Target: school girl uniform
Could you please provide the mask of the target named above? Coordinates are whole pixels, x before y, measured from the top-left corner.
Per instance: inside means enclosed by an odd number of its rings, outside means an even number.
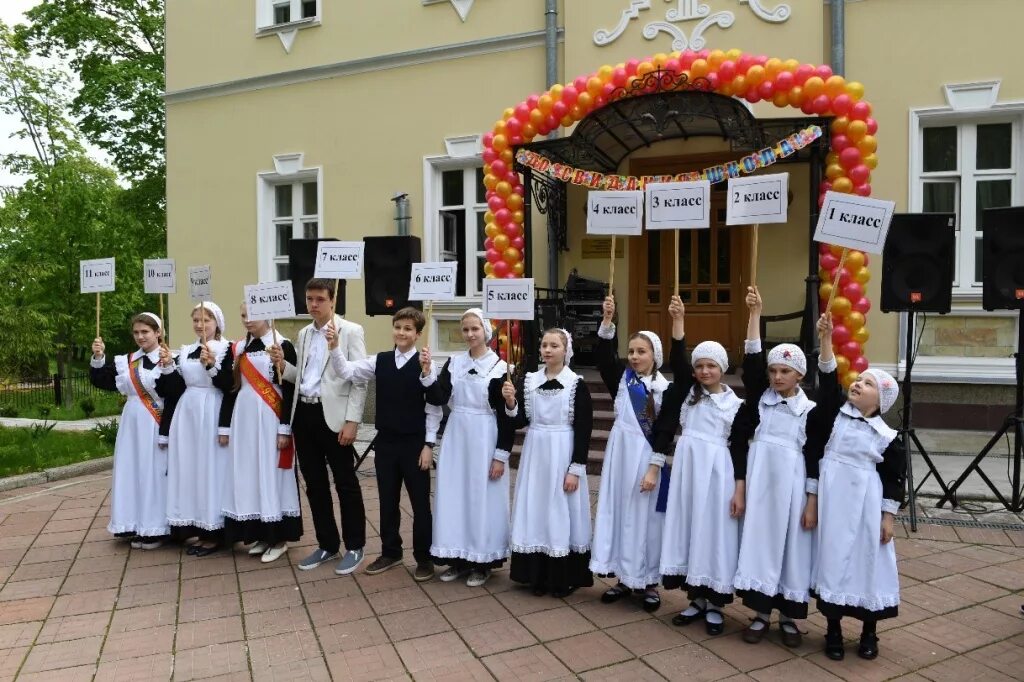
[[[90,376],[91,383],[102,390],[116,391],[127,397],[121,416],[115,445],[111,499],[111,514],[107,529],[113,535],[137,535],[145,542],[167,535],[170,530],[167,518],[167,478],[168,460],[167,449],[159,447],[159,427],[164,400],[155,392],[158,374],[159,349],[147,354],[140,349],[128,355],[117,355],[109,363],[103,358],[92,358]]]
[[[450,357],[436,378],[432,375],[421,380],[427,388],[425,396],[428,404],[449,406],[450,411],[437,462],[432,541],[430,550],[434,563],[449,566],[457,571],[484,571],[501,566],[510,555],[509,494],[509,476],[507,472],[495,481],[488,478],[493,459],[507,464],[514,437],[514,430],[507,425],[499,431],[496,413],[505,408],[501,391],[508,367],[490,348],[482,356],[473,359],[468,352],[460,352]],[[485,333],[491,329],[489,323],[484,322]]]
[[[716,342],[704,342],[696,346],[688,363],[684,339],[673,341],[670,359],[674,380],[672,402],[681,402],[674,409],[667,407],[659,424],[657,449],[668,450],[678,425],[682,429],[674,453],[665,519],[660,568],[663,583],[667,589],[679,588],[687,590],[690,600],[704,599],[719,608],[733,601],[733,585],[739,553],[740,521],[730,516],[730,504],[738,481],[745,477],[745,453],[731,453],[728,442],[734,419],[743,402],[729,386],[722,384],[720,393],[710,393],[693,378],[692,363],[705,359],[715,362],[725,374],[728,368],[728,357],[724,348]],[[676,624],[685,624],[704,615],[705,609],[699,609],[693,617],[677,616]],[[713,635],[721,631],[721,624],[708,622]]]
[[[665,456],[652,449],[655,423],[662,406],[662,399],[670,384],[659,371],[663,361],[661,340],[654,332],[639,331],[653,346],[654,372],[648,376],[640,376],[617,357],[616,325],[602,325],[598,331],[599,340],[596,349],[596,362],[604,384],[614,397],[615,419],[609,435],[602,468],[590,563],[590,570],[600,575],[616,577],[621,584],[634,590],[653,588],[658,584],[665,507],[662,492],[667,486],[667,476],[660,474],[654,490],[642,492],[640,487],[650,465],[655,465],[665,474]],[[661,603],[653,592],[648,608],[654,611]],[[606,601],[622,596],[610,590]]]
[[[586,469],[593,419],[592,400],[583,378],[571,370],[567,364],[555,378],[547,380],[544,369],[526,374],[517,391],[517,404],[513,409],[503,408],[498,417],[511,420],[513,429],[528,426],[517,476],[511,528],[511,555],[510,578],[516,582],[532,585],[537,595],[550,590],[554,596],[566,596],[577,588],[593,585],[593,577],[589,569],[591,532],[590,505]],[[567,472],[578,476],[579,483],[576,492],[567,493],[562,489]]]
[[[213,366],[207,370],[200,360],[202,342],[198,339],[190,344],[182,346],[173,366],[160,368],[161,375],[157,382],[157,389],[160,394],[175,401],[173,412],[166,413],[161,432],[169,437],[167,517],[174,537],[181,539],[197,536],[219,542],[224,524],[224,494],[231,471],[231,450],[218,444],[218,426],[223,395],[233,386],[231,343],[226,340],[209,339],[207,344],[215,359]],[[219,330],[224,328],[223,314],[217,306],[208,302],[204,306],[214,313]]]
[[[880,415],[866,417],[851,403],[846,400],[837,378],[834,361],[831,370],[821,375],[822,394],[808,426],[809,479],[817,484],[818,506],[818,525],[815,533],[816,549],[811,584],[819,610],[826,618],[837,619],[846,616],[869,622],[898,616],[899,583],[894,542],[880,543],[882,512],[896,514],[903,499],[905,481],[906,453],[896,431],[887,426]],[[886,372],[866,370],[876,376],[883,414],[892,404],[898,392],[895,382]]]
[[[785,398],[768,386],[767,365],[785,364],[806,375],[806,362],[802,350],[790,344],[781,344],[773,348],[766,362],[760,340],[746,341],[743,376],[748,401],[734,420],[730,442],[740,455],[747,452],[746,504],[737,569],[733,585],[745,605],[758,613],[769,613],[774,609],[791,619],[806,619],[814,548],[813,534],[800,526],[810,487],[804,453],[807,419],[815,404],[798,385],[794,396]]]
[[[283,542],[297,542],[303,533],[293,446],[279,451],[277,444],[279,434],[291,438],[290,409],[294,384],[282,381],[266,350],[274,344],[280,345],[286,362],[296,363],[296,353],[292,343],[279,334],[269,332],[258,338],[249,337],[236,343],[232,352],[240,378],[239,388],[226,393],[221,408],[219,434],[229,436],[231,472],[225,479],[224,507],[225,539],[229,546],[235,542],[251,543],[260,542],[273,546]]]

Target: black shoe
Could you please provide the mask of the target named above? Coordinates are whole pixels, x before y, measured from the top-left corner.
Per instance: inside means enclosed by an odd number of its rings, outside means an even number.
[[[213,554],[219,552],[221,548],[220,548],[219,544],[211,547],[200,547],[194,552],[194,556],[198,558],[205,557]]]
[[[561,588],[556,590],[552,590],[551,595],[556,598],[564,598],[569,596],[575,592],[577,588],[574,586],[569,586],[571,587]]]
[[[661,602],[660,596],[656,589],[647,589],[643,595],[643,608],[645,612],[652,613],[656,611],[660,608]]]
[[[532,594],[539,597],[543,596],[548,592],[545,586],[538,584],[532,587]]]
[[[842,631],[836,632],[826,632],[825,639],[825,653],[828,658],[835,661],[843,660],[845,656],[844,644]]]
[[[858,655],[862,658],[869,660],[874,660],[879,655],[878,640],[878,636],[874,633],[861,634],[858,650]]]
[[[202,548],[198,544],[194,544],[189,546],[186,550],[186,554],[192,556],[196,555],[196,553]]]
[[[673,625],[680,626],[687,625],[699,619],[703,619],[706,612],[706,608],[702,609],[693,602],[689,605],[694,608],[698,609],[697,613],[690,615],[686,615],[682,612],[674,616],[671,621]]]
[[[622,583],[619,583],[604,592],[601,597],[601,602],[607,604],[613,603],[630,593],[630,589]]]
[[[705,621],[706,631],[708,635],[715,636],[722,634],[724,630],[724,616],[722,622],[714,623],[707,619],[707,615],[709,615],[713,612],[718,613],[721,618],[722,616],[722,612],[715,609],[709,609],[705,615]]]
[[[401,558],[388,557],[384,555],[381,555],[365,568],[365,573],[369,575],[374,575],[399,565],[401,565],[402,561]]]

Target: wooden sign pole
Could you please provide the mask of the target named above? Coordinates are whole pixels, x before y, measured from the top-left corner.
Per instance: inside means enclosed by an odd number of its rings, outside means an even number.
[[[162,326],[163,326],[163,343],[165,346],[169,346],[169,334],[167,330],[167,322],[165,318],[164,299],[164,294],[158,294],[159,304],[159,314]]]
[[[506,319],[506,338],[508,339],[506,343],[506,364],[507,380],[511,383],[511,364],[513,359],[512,356],[511,321]],[[500,336],[499,338],[499,345],[500,343]]]
[[[335,282],[334,291],[334,295],[332,300],[331,311],[331,322],[333,323],[336,312],[337,306],[337,302],[339,293],[340,279],[336,277]]]
[[[610,258],[609,292],[610,296],[614,289],[615,262],[616,260],[616,241],[617,235],[613,234],[611,237]],[[555,253],[550,256],[554,257]]]
[[[201,304],[199,309],[200,313],[202,334],[201,338],[203,346],[205,346],[207,342],[207,337],[205,329],[205,318],[206,314],[205,301],[201,301]]]
[[[429,348],[429,337],[432,315],[432,300],[427,300],[427,306],[426,317],[423,338],[424,336],[423,347]]]
[[[751,269],[751,285],[756,286],[757,280],[758,262],[759,254],[758,250],[759,244],[759,224],[754,224],[752,227],[751,246],[751,261],[750,265]]]
[[[680,290],[679,263],[679,251],[680,237],[679,230],[674,230],[674,249],[673,253],[674,271],[674,287],[672,295],[678,295]]]
[[[832,287],[825,311],[826,314],[830,313],[835,298],[836,298],[841,272],[848,254],[848,248],[844,247],[841,256],[839,264],[836,270],[836,274],[834,278]]]
[[[96,337],[99,338],[100,336],[100,328],[101,306],[101,295],[98,291],[96,294]]]

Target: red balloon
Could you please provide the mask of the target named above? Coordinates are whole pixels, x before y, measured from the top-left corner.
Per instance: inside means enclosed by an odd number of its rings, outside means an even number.
[[[521,233],[519,223],[512,221],[510,221],[501,225],[501,229],[504,234],[511,238],[518,238]]]
[[[568,106],[575,104],[578,98],[579,92],[574,85],[569,85],[564,88],[562,92],[562,101]]]
[[[861,164],[862,158],[861,152],[855,147],[849,147],[839,152],[839,161],[841,166],[845,169],[849,170]]]
[[[745,53],[744,52],[736,62],[736,68],[738,73],[742,74],[746,74],[749,70],[755,63],[755,56]]]
[[[818,243],[819,254],[823,255],[831,255],[831,248],[829,244],[823,243]],[[825,267],[823,263],[821,267]]]
[[[677,59],[669,59],[665,65],[665,70],[674,73],[679,73],[682,69],[681,62]]]
[[[848,328],[842,324],[834,324],[833,327],[832,339],[834,345],[841,345],[846,343],[851,340],[852,336]]]
[[[825,193],[820,193],[817,202],[819,210],[821,207],[822,209],[825,199]]]
[[[500,209],[505,207],[505,201],[501,196],[494,195],[489,197],[487,202],[489,207],[491,211],[496,213]]]
[[[497,263],[502,260],[501,255],[497,250],[491,248],[487,250],[485,256],[487,261],[493,265]]]
[[[840,289],[844,288],[851,280],[851,276],[847,268],[843,267],[839,272],[839,283]],[[835,282],[836,274],[836,269],[831,269],[830,272],[831,281]]]
[[[863,164],[859,164],[848,170],[847,175],[854,183],[856,185],[864,184],[870,176],[871,171],[869,167]]]
[[[814,75],[814,67],[809,64],[803,64],[798,67],[794,73],[795,79],[795,84],[802,86],[808,79]]]
[[[867,359],[862,356],[857,356],[859,357],[852,359],[850,365],[850,369],[858,373],[862,373],[869,368],[869,364]]]
[[[837,154],[843,150],[853,146],[853,144],[845,134],[837,134],[832,136],[831,143],[832,148]]]
[[[867,197],[871,196],[872,188],[869,183],[863,183],[854,186],[854,193],[860,196]]]
[[[839,94],[832,102],[832,111],[839,116],[845,115],[848,111],[852,103],[851,98],[845,94]]]
[[[497,260],[493,261],[488,260],[492,263],[493,271],[496,277],[503,278],[511,272],[511,267],[508,263],[501,259],[501,255],[494,251],[495,255],[497,256]]]
[[[507,349],[504,345],[498,350],[498,354],[501,360],[506,361],[507,361],[508,358],[507,353]]]
[[[736,63],[730,60],[725,60],[720,65],[718,71],[719,77],[724,79],[730,82],[737,74]]]
[[[490,147],[483,148],[482,157],[485,165],[489,165],[499,158],[498,153],[494,149]]]
[[[696,52],[690,49],[687,49],[682,52],[680,56],[680,65],[682,69],[687,69],[691,66],[693,62],[697,57]]]
[[[778,74],[775,78],[774,85],[776,91],[782,92],[786,92],[792,89],[796,83],[795,75],[792,72],[784,71]]]
[[[519,178],[518,174],[514,170],[510,170],[505,174],[503,179],[514,187],[519,184]]]
[[[548,131],[554,130],[560,126],[560,118],[556,118],[553,114],[548,114],[545,118],[545,124]]]
[[[851,362],[862,354],[862,349],[859,343],[851,340],[841,345],[839,349],[840,354],[851,360]],[[497,264],[495,264],[495,270],[497,270]]]
[[[491,163],[491,173],[496,176],[500,177],[505,175],[508,171],[508,166],[503,160],[499,158]]]
[[[514,117],[509,119],[505,122],[507,133],[514,137],[520,135],[522,128],[522,122],[517,118]]]
[[[628,77],[637,73],[637,68],[640,64],[640,60],[633,58],[625,62],[625,70]]]
[[[484,242],[485,251],[489,251],[494,249],[494,245],[493,238],[487,237]]]
[[[859,282],[851,281],[842,288],[842,295],[852,301],[857,301],[863,297],[864,293],[862,285]]]
[[[705,77],[707,80],[711,90],[717,90],[721,83],[721,78],[718,73],[710,73]]]
[[[506,208],[502,208],[494,212],[494,221],[500,225],[509,222],[512,218],[512,212]]]
[[[751,103],[756,103],[762,100],[757,87],[751,86],[744,94],[744,98]]]
[[[871,115],[871,106],[867,102],[859,101],[852,105],[850,108],[848,116],[851,120],[865,120]]]
[[[491,147],[493,143],[494,134],[491,132],[487,132],[482,137],[482,147]]]
[[[625,68],[616,68],[613,72],[612,82],[615,86],[620,87],[624,86],[629,75]]]
[[[832,189],[832,182],[826,179],[822,179],[820,186],[820,192],[826,192]]]
[[[563,101],[560,100],[555,102],[552,106],[551,115],[560,120],[562,118],[567,114],[569,110],[569,106]]]
[[[511,246],[521,251],[525,248],[525,238],[521,235],[517,235],[512,238],[511,242]]]
[[[586,90],[588,77],[586,76],[578,76],[573,82],[573,86],[576,90],[577,94]]]
[[[771,99],[775,91],[775,85],[770,81],[765,80],[758,87],[758,93],[762,99],[768,100]]]
[[[852,309],[863,314],[867,314],[871,308],[871,302],[867,297],[863,297],[855,301],[852,305]]]
[[[814,70],[814,74],[821,78],[822,80],[826,80],[833,75],[833,70],[827,65],[820,65]]]
[[[532,111],[533,109],[537,108],[539,101],[540,95],[536,94],[532,94],[527,98],[526,103],[527,107]]]
[[[820,259],[820,264],[822,268],[827,270],[832,271],[838,266],[839,260],[829,249],[829,246],[825,244],[820,244],[827,252],[822,255]]]
[[[805,99],[800,108],[803,113],[810,115],[815,113],[814,106],[814,101],[808,98],[809,99]]]
[[[878,129],[878,125],[876,120],[868,116],[865,120],[867,126],[867,130],[868,134],[872,135],[876,134]]]
[[[824,114],[830,110],[832,102],[825,93],[814,98],[812,102],[812,108],[815,113],[820,114]]]
[[[601,93],[594,101],[594,106],[598,108],[604,105],[604,101],[609,97],[616,87],[613,83],[606,83],[602,86]]]

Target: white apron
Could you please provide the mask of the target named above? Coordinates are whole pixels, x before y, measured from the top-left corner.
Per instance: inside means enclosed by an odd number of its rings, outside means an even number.
[[[812,585],[820,599],[835,605],[858,607],[873,611],[878,611],[899,605],[899,584],[894,540],[884,545],[880,541],[882,502],[882,485],[876,469],[886,448],[897,434],[876,417],[868,423],[854,419],[861,414],[847,402],[837,417],[820,466],[818,493],[819,524],[815,534],[817,545]]]
[[[688,394],[680,415],[680,423],[683,428],[675,450],[667,504],[660,571],[664,575],[683,576],[687,585],[694,587],[706,587],[720,594],[731,594],[738,559],[740,522],[730,516],[730,503],[736,484],[728,440],[733,420],[743,401],[727,386],[723,385],[721,394],[708,394],[691,407]]]
[[[506,364],[492,352],[475,361],[466,353],[453,355],[449,363],[452,387],[449,405],[451,409],[438,458],[431,555],[441,559],[460,559],[475,563],[485,564],[505,559],[509,556],[509,475],[507,471],[500,479],[490,481],[489,474],[497,442],[497,421],[488,399],[488,388],[491,380],[506,375]],[[468,374],[475,367],[477,374]]]
[[[815,405],[799,388],[796,396],[784,400],[774,389],[767,389],[758,403],[760,421],[749,449],[746,485],[746,504],[737,570],[733,585],[738,590],[752,590],[771,597],[778,595],[792,602],[807,602],[809,598],[810,578],[814,549],[813,534],[800,526],[806,502],[806,468],[803,456],[807,415]]]

